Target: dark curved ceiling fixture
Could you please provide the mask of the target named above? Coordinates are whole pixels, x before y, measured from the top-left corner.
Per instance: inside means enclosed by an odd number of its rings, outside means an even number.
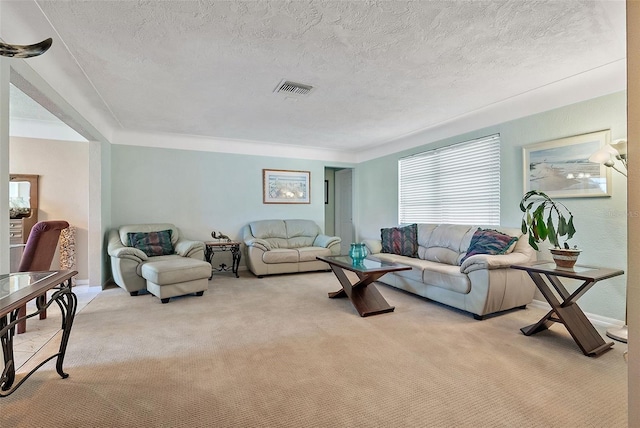
[[[38,43],[30,45],[13,45],[0,42],[0,56],[19,58],[27,58],[41,55],[49,49],[52,44],[52,38],[49,38]]]

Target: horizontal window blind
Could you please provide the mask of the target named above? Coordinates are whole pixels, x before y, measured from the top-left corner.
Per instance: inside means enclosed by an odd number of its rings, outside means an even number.
[[[500,138],[498,133],[487,137],[437,149],[399,159],[399,220],[400,224],[413,223],[442,223],[488,225],[500,225]]]

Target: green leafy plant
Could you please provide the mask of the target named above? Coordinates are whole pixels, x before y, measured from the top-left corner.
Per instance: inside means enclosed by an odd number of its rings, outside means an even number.
[[[520,208],[523,213],[522,224],[521,228],[523,233],[529,233],[529,242],[532,247],[537,250],[539,249],[537,243],[543,242],[547,239],[556,248],[561,248],[570,249],[567,241],[573,237],[576,232],[573,221],[573,215],[569,209],[563,204],[552,199],[543,192],[533,190],[526,193],[523,197],[520,203]],[[565,237],[563,246],[560,245],[560,239]]]

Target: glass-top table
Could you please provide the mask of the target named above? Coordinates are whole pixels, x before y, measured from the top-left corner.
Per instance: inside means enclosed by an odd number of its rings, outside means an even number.
[[[46,272],[29,272],[6,274],[0,275],[0,307],[5,306],[2,301],[6,298],[37,283],[37,282],[52,276],[56,273],[48,271]]]
[[[52,359],[57,358],[56,369],[59,375],[63,378],[69,377],[63,370],[63,362],[69,337],[77,306],[77,299],[71,288],[71,278],[78,273],[69,269],[60,271],[30,272],[13,273],[0,275],[0,338],[4,363],[4,368],[0,375],[0,397],[5,397],[11,394],[32,374],[43,365]],[[62,312],[61,329],[62,333],[59,351],[38,364],[29,372],[21,376],[20,380],[16,382],[16,370],[13,349],[13,339],[17,325],[45,311],[55,301]],[[36,305],[38,309],[34,312],[21,317],[20,309],[33,299],[38,299]],[[54,290],[49,300],[45,299],[48,290]]]
[[[389,305],[384,298],[373,284],[378,279],[387,273],[397,271],[413,269],[409,266],[372,259],[365,259],[355,264],[351,256],[341,256],[321,256],[317,257],[318,260],[326,262],[330,267],[336,276],[342,286],[341,290],[335,292],[329,293],[329,298],[348,297],[358,312],[362,317],[395,311],[395,307]],[[360,280],[352,284],[345,272],[345,270],[354,272]]]
[[[547,329],[555,323],[564,324],[576,343],[586,356],[597,356],[609,350],[614,344],[613,342],[605,342],[578,305],[576,301],[598,282],[609,278],[624,274],[624,270],[577,265],[569,269],[557,268],[554,262],[535,262],[530,264],[512,265],[511,268],[526,271],[529,276],[552,308],[547,314],[534,324],[521,328],[522,333],[529,336]],[[571,293],[562,282],[562,279],[570,279],[584,281]]]

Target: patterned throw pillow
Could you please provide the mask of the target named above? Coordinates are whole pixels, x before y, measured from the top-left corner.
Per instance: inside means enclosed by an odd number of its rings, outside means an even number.
[[[478,254],[484,254],[495,255],[504,254],[518,238],[507,235],[492,229],[484,229],[478,228],[472,237],[469,247],[466,254],[461,261],[461,263],[471,256]]]
[[[385,228],[381,229],[382,249],[382,253],[388,253],[412,257],[417,257],[418,246],[417,239],[417,224],[412,224],[407,226],[401,227]]]
[[[142,232],[128,233],[129,245],[141,250],[148,256],[157,256],[174,254],[174,248],[171,240],[172,230],[163,230],[163,231],[144,233]]]

